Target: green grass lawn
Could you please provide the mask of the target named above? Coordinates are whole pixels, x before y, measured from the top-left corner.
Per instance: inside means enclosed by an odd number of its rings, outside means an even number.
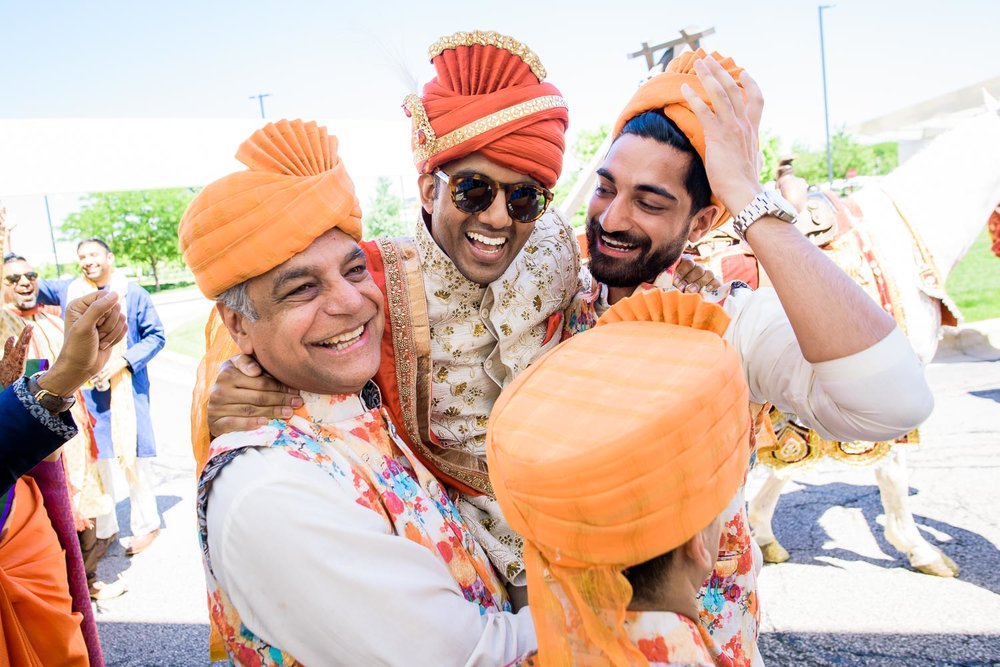
[[[201,318],[197,318],[167,332],[167,340],[166,349],[174,352],[192,357],[199,360],[203,357],[205,350],[205,321]]]
[[[990,251],[991,240],[985,228],[967,254],[953,270],[947,281],[947,292],[957,304],[967,322],[1000,317],[1000,259]]]

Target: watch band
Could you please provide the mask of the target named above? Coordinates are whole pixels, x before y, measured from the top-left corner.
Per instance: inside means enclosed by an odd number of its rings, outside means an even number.
[[[36,402],[51,413],[56,414],[69,410],[76,402],[75,396],[64,397],[53,393],[40,387],[37,380],[44,375],[46,371],[41,371],[30,376],[27,381],[27,386],[28,390],[33,396]]]
[[[759,193],[753,199],[733,220],[733,229],[745,243],[747,229],[753,224],[765,216],[772,216],[787,223],[794,224],[799,213],[778,193],[766,190]]]

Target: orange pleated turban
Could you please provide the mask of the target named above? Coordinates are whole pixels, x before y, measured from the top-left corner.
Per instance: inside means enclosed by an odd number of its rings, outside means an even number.
[[[546,187],[553,188],[561,172],[568,116],[566,103],[556,86],[543,82],[546,73],[536,54],[515,39],[494,32],[474,31],[457,33],[440,39],[429,48],[429,57],[436,70],[436,77],[425,85],[422,96],[410,95],[404,100],[404,111],[412,120],[412,143],[415,163],[420,173],[431,173],[441,165],[476,152],[501,165],[533,178]]]
[[[711,523],[731,501],[747,471],[751,422],[747,387],[737,354],[721,337],[729,319],[722,309],[693,295],[653,290],[624,299],[609,310],[594,329],[573,337],[535,363],[503,391],[492,412],[487,438],[488,465],[495,494],[511,527],[524,538],[529,597],[539,641],[541,665],[645,664],[643,656],[625,634],[623,622],[633,592],[621,570],[677,548]]]
[[[183,256],[202,292],[209,298],[215,298],[227,289],[269,271],[303,250],[326,231],[338,227],[359,241],[362,233],[361,211],[352,182],[337,154],[337,139],[314,122],[284,120],[269,124],[257,131],[239,147],[236,156],[249,169],[228,175],[206,186],[192,201],[181,220],[178,231]]]
[[[738,80],[742,71],[731,58],[725,57],[715,52],[709,55],[702,49],[686,52],[671,61],[664,72],[648,79],[636,92],[626,105],[616,121],[612,136],[617,137],[626,123],[643,112],[654,110],[660,110],[677,125],[680,130],[689,140],[703,161],[705,160],[705,140],[703,128],[681,92],[682,85],[687,83],[700,98],[712,108],[711,102],[694,69],[694,61],[708,57],[715,58],[743,90]],[[714,221],[713,228],[723,224],[731,215],[713,194],[712,203],[720,207],[720,212]]]

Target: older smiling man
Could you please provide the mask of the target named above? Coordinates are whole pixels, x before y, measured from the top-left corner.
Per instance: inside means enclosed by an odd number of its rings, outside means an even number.
[[[383,298],[360,245],[360,212],[351,182],[337,156],[335,140],[314,124],[283,121],[264,127],[243,144],[236,156],[250,168],[208,185],[191,204],[179,229],[184,256],[204,294],[217,300],[219,314],[234,342],[277,380],[302,393],[303,403],[294,414],[251,431],[232,432],[215,439],[200,479],[198,509],[211,615],[232,660],[238,664],[506,664],[535,646],[530,614],[512,614],[502,584],[441,485],[392,428],[372,379],[379,367],[384,323]]]

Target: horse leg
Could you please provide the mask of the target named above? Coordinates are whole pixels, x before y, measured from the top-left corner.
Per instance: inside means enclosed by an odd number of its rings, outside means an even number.
[[[748,504],[748,518],[750,523],[752,536],[760,548],[762,553],[764,562],[771,563],[780,563],[789,560],[789,554],[780,544],[773,533],[772,520],[781,491],[788,479],[787,474],[779,473],[775,468],[767,466],[767,478],[760,490]]]
[[[886,517],[885,537],[895,548],[906,555],[912,567],[922,573],[945,577],[953,577],[959,575],[959,566],[941,551],[927,542],[921,534],[916,525],[908,505],[908,472],[905,465],[905,455],[898,445],[874,468]]]

